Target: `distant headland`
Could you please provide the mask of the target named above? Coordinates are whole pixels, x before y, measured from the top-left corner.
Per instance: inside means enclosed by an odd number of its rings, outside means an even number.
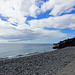
[[[75,37],[73,38],[67,39],[63,41],[60,41],[59,43],[53,44],[56,45],[52,48],[54,49],[59,49],[70,46],[75,46]]]

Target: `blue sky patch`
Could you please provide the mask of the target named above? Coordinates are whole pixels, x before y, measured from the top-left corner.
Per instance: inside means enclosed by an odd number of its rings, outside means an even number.
[[[68,34],[72,34],[75,35],[75,30],[71,30],[70,28],[65,28],[67,29],[61,29],[61,32]]]
[[[75,6],[73,7],[74,9],[70,12],[65,13],[65,12],[58,16],[62,16],[68,14],[75,14]]]
[[[14,26],[17,26],[17,22],[16,24],[10,23]]]
[[[8,21],[9,17],[5,17],[0,14],[0,16],[1,20],[6,21]]]
[[[48,28],[46,27],[43,29],[48,30],[59,30],[56,28]]]
[[[34,20],[38,19],[37,20],[45,18],[54,17],[53,15],[49,15],[49,14],[51,11],[52,10],[48,10],[48,11],[41,13],[39,15],[38,14],[36,18],[29,16],[27,17],[26,21]]]

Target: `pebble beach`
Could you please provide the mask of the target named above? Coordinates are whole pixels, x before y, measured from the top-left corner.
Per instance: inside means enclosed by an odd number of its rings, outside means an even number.
[[[58,72],[62,70],[64,68],[70,63],[74,60],[75,60],[75,47],[65,47],[67,48],[58,49],[53,51],[42,53],[29,56],[26,56],[17,58],[7,59],[2,59],[1,57],[0,62],[0,75],[58,75]]]

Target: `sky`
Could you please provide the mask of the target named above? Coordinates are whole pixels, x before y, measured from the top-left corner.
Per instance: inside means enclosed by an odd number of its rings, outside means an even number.
[[[75,37],[75,0],[0,0],[0,43],[53,43],[58,42],[65,39]]]

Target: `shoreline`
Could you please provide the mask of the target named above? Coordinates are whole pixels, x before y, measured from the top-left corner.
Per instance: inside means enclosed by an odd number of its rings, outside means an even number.
[[[48,52],[41,53],[34,55],[21,57],[17,58],[7,59],[0,60],[0,75],[56,75],[57,71],[62,69],[62,68],[66,66],[72,61],[75,59],[75,47],[67,47],[65,48],[56,50]]]
[[[58,49],[52,49],[49,51],[48,49],[48,51],[36,52],[23,55],[19,55],[11,56],[1,57],[0,60],[3,59],[11,59],[23,57],[28,57],[29,56],[36,55],[48,52],[51,52]]]
[[[9,44],[11,45],[7,44],[1,45],[3,44],[0,45],[1,46],[0,51],[1,49],[0,54],[0,58],[15,58],[19,56],[25,56],[37,54],[49,51],[53,50],[53,45],[51,44],[34,44],[36,45],[32,44],[28,44],[30,45],[26,44],[19,44],[21,45],[17,44],[16,43],[16,47],[14,44]]]

